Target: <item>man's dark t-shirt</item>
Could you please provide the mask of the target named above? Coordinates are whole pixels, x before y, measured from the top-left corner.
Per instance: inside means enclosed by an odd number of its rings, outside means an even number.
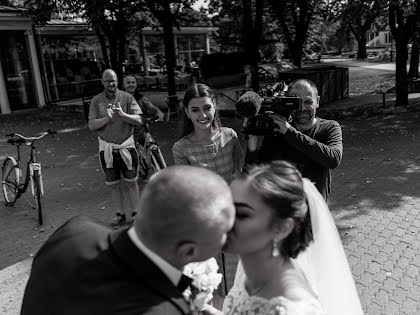
[[[260,149],[254,152],[247,152],[246,163],[251,163],[270,162],[274,160],[285,160],[294,164],[299,170],[303,176],[313,181],[325,200],[328,200],[331,190],[332,170],[338,166],[341,160],[343,148],[342,143],[342,133],[340,125],[336,121],[317,118],[316,124],[311,128],[302,132],[298,131],[294,127],[290,127],[284,135],[265,136]]]

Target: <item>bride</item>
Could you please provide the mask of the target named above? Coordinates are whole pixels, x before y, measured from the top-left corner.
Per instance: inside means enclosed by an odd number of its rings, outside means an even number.
[[[228,238],[225,250],[240,255],[240,260],[234,285],[225,299],[223,307],[223,315],[246,314],[252,315],[261,314],[315,315],[322,314],[336,315],[341,314],[358,315],[363,313],[343,247],[332,217],[324,200],[312,183],[302,177],[295,167],[285,161],[275,161],[270,164],[254,166],[232,182],[231,188],[237,211],[235,225]],[[206,310],[206,314],[222,314],[210,306]]]

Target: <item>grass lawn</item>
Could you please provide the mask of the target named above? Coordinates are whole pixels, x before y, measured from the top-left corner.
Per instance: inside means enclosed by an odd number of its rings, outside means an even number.
[[[382,84],[388,89],[395,85],[395,71],[393,70],[366,68],[366,66],[377,64],[377,62],[363,61],[350,59],[348,60],[342,60],[334,61],[332,60],[327,63],[334,64],[338,66],[349,67],[349,90],[350,94],[362,94],[371,93],[375,91],[380,89]]]
[[[359,67],[349,67],[349,90],[350,94],[361,94],[370,93],[376,90],[380,90],[382,84],[388,89],[395,85],[395,72],[386,70],[370,69]]]

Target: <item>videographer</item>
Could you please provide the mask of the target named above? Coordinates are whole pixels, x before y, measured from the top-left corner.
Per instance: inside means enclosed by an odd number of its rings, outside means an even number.
[[[316,110],[319,106],[319,97],[317,88],[311,80],[300,79],[292,82],[287,89],[286,96],[296,96],[300,98],[298,109],[292,111],[289,119],[276,113],[267,114],[274,120],[274,131],[272,135],[262,137],[249,134],[246,164],[254,163],[269,162],[273,160],[287,160],[296,165],[303,175],[313,181],[327,202],[331,192],[332,170],[340,164],[343,148],[341,127],[337,121],[323,119],[316,116]]]

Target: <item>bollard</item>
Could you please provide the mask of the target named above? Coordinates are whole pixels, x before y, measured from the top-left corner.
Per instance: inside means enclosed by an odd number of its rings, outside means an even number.
[[[381,89],[383,104],[384,109],[386,105],[385,100],[385,95],[387,91],[386,87],[383,85],[381,85]]]

